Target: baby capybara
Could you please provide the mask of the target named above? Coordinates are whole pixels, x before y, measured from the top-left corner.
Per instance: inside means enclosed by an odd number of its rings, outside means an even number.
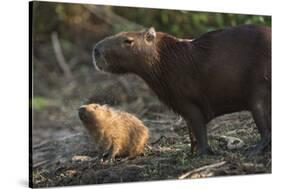
[[[146,126],[136,117],[131,114],[124,112],[116,110],[105,105],[93,104],[84,105],[79,108],[79,116],[82,122],[89,132],[90,135],[97,146],[99,150],[101,156],[106,153],[110,159],[114,160],[116,156],[132,158],[137,156],[143,154],[145,145],[147,141],[149,136],[149,132]]]

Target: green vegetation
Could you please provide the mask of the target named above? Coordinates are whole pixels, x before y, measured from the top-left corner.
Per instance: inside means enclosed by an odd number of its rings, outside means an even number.
[[[253,15],[237,14],[202,12],[187,10],[168,10],[143,8],[120,7],[85,5],[80,4],[60,3],[36,2],[34,8],[35,23],[34,28],[36,32],[45,33],[45,34],[53,30],[59,30],[64,33],[64,36],[70,37],[74,30],[79,30],[79,28],[71,28],[70,33],[69,32],[69,26],[76,27],[87,28],[91,30],[99,30],[90,27],[100,24],[99,27],[107,27],[101,24],[102,23],[109,24],[112,33],[133,29],[130,25],[135,24],[145,27],[155,26],[156,30],[170,33],[179,37],[195,37],[202,33],[210,31],[215,29],[243,24],[261,24],[271,26],[271,17],[267,16]],[[130,21],[127,23],[120,23],[120,19],[115,17],[122,17],[120,18]],[[112,15],[107,18],[106,15]],[[91,7],[97,7],[95,8],[91,9]]]
[[[33,97],[32,100],[32,108],[39,110],[47,106],[48,102],[45,98],[41,97]]]
[[[32,98],[31,103],[31,107],[36,110],[41,110],[47,107],[49,107],[55,105],[55,101],[50,99],[45,98],[40,96],[36,96]]]
[[[249,15],[236,14],[218,13],[188,11],[169,10],[153,9],[126,8],[122,7],[114,7],[113,11],[131,21],[136,22],[147,27],[154,26],[158,30],[164,31],[170,33],[179,37],[188,37],[192,36],[195,37],[202,33],[207,32],[212,30],[229,26],[233,26],[243,24],[261,24],[271,26],[271,17],[267,16]]]

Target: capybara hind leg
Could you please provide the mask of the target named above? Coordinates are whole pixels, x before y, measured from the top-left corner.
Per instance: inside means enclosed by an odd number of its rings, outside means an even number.
[[[195,139],[196,140],[192,139],[190,140],[196,141],[196,145],[197,150],[199,155],[209,154],[213,154],[213,153],[209,145],[208,146],[207,135],[206,121],[204,116],[201,112],[199,108],[195,106],[189,106],[188,109],[186,116],[186,120],[189,125],[191,131],[193,132]],[[195,144],[191,144],[194,145],[195,145]]]
[[[270,117],[271,106],[266,98],[266,91],[259,91],[255,94],[259,95],[254,99],[252,107],[252,112],[251,110],[256,125],[260,134],[261,138],[259,142],[255,147],[252,152],[253,153],[259,153],[270,147],[271,143],[271,115]]]

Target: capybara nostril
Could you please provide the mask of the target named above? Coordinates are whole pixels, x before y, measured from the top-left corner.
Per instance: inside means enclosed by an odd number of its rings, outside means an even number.
[[[79,117],[81,118],[85,115],[86,109],[84,106],[81,106],[78,111],[79,113]]]
[[[94,56],[97,58],[101,56],[100,49],[99,51],[98,47],[95,47],[94,50]]]

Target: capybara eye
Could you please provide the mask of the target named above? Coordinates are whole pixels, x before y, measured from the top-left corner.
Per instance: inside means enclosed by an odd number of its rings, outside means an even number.
[[[124,40],[124,43],[127,45],[132,45],[134,41],[134,39],[132,38],[128,38]]]

